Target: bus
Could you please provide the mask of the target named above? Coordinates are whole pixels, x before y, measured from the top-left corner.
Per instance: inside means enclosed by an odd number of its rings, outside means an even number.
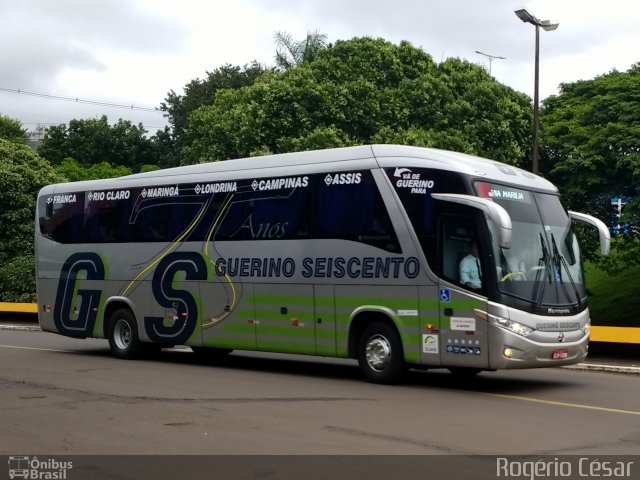
[[[121,178],[47,185],[39,193],[36,216],[37,294],[41,330],[77,338],[106,338],[115,357],[130,359],[149,349],[186,345],[199,354],[215,358],[236,350],[276,352],[357,359],[362,375],[371,382],[396,383],[408,367],[447,368],[458,375],[490,370],[555,366],[579,363],[587,355],[590,324],[580,250],[571,220],[588,223],[597,230],[603,255],[609,252],[609,231],[599,219],[563,209],[557,188],[545,179],[515,167],[474,156],[435,149],[393,145],[368,145],[205,163],[125,176]],[[462,263],[475,250],[476,284],[461,279]]]

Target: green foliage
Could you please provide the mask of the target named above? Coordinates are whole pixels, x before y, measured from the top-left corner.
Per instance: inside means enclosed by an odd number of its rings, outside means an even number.
[[[335,126],[332,125],[327,127],[321,126],[316,128],[304,136],[293,138],[284,138],[279,146],[286,151],[302,151],[338,147],[342,147],[356,145],[356,141]]]
[[[175,161],[171,158],[165,160],[162,155],[170,155],[171,145],[167,145],[168,139],[161,132],[150,139],[145,136],[147,132],[141,124],[136,126],[129,121],[120,119],[115,125],[109,125],[106,115],[98,119],[78,120],[70,120],[69,127],[65,124],[49,127],[38,153],[55,165],[61,164],[64,159],[70,157],[75,159],[79,165],[87,167],[105,162],[113,166],[123,166],[137,172],[142,164],[152,164],[168,166]]]
[[[614,71],[592,79],[561,85],[561,94],[545,100],[541,113],[541,167],[560,188],[569,207],[595,215],[609,225],[628,221],[640,226],[640,64],[636,64],[625,72]],[[601,268],[609,272],[620,272],[625,266],[640,264],[640,244],[637,238],[620,236],[612,244],[611,258],[605,259],[592,256],[592,260]],[[621,197],[628,202],[623,211],[624,217],[620,219],[616,218],[616,211],[610,204],[611,197]]]
[[[124,166],[112,167],[108,162],[103,162],[86,167],[81,166],[72,158],[65,158],[60,165],[54,167],[55,171],[70,181],[77,181],[113,178],[128,175],[132,173],[130,168]],[[144,166],[148,168],[157,169],[160,167],[154,166]]]
[[[143,165],[156,165],[160,168],[167,168],[179,166],[180,162],[179,159],[178,142],[168,126],[162,130],[158,130],[150,140],[150,146],[153,153],[154,161],[151,163],[143,163]]]
[[[261,156],[272,155],[272,152],[266,146],[262,146],[255,149],[250,152],[250,156],[253,157]]]
[[[192,163],[248,156],[256,152],[278,153],[295,150],[391,141],[453,149],[483,155],[512,164],[520,164],[530,142],[531,108],[526,96],[498,83],[478,66],[453,58],[437,66],[428,54],[406,42],[396,45],[381,39],[361,38],[341,42],[318,51],[315,57],[285,71],[263,73],[253,84],[243,88],[217,90],[213,103],[201,107],[191,113],[182,151],[182,163]]]
[[[611,254],[607,257],[592,257],[591,261],[597,268],[613,276],[621,274],[631,266],[640,265],[640,261],[638,261],[637,256],[640,251],[640,238],[636,235],[617,235],[612,237],[611,244]]]
[[[459,131],[454,129],[441,131],[435,130],[427,130],[413,126],[406,129],[393,129],[389,127],[382,127],[372,138],[372,143],[395,144],[429,147],[464,152],[469,153],[474,152],[474,147],[466,137]]]
[[[0,114],[0,139],[4,139],[14,143],[27,144],[27,135],[26,130],[23,129],[20,121]]]
[[[10,259],[0,267],[0,299],[3,301],[18,302],[36,302],[35,265],[35,261],[33,253],[28,254],[19,255]]]
[[[27,146],[0,139],[0,212],[0,282],[0,301],[21,301],[32,296],[34,291],[33,268],[33,247],[35,206],[38,190],[47,184],[64,181],[64,178],[57,174],[48,162],[36,154]]]
[[[275,55],[276,65],[280,68],[286,70],[306,62],[312,61],[318,56],[319,52],[327,47],[327,34],[322,34],[317,30],[314,32],[308,32],[304,40],[296,41],[288,32],[276,32],[274,36],[276,43],[276,57]]]
[[[222,89],[236,89],[252,85],[258,77],[268,70],[255,61],[243,67],[235,66],[228,64],[218,68],[212,72],[208,72],[205,79],[195,79],[186,84],[182,95],[176,94],[172,89],[168,94],[165,100],[161,105],[161,109],[165,111],[171,126],[170,139],[163,136],[165,143],[173,142],[175,148],[179,149],[184,142],[184,133],[188,125],[189,115],[200,107],[206,105],[211,105],[214,101],[217,92]],[[165,130],[165,134],[169,134],[169,130]]]
[[[613,213],[609,205],[609,198],[622,196],[631,199],[639,197],[640,191],[640,65],[636,65],[626,72],[615,71],[589,80],[561,85],[561,94],[545,100],[541,113],[541,166],[556,183],[560,184],[570,206],[598,212],[596,205],[606,201],[608,210]]]
[[[160,167],[156,165],[142,165],[140,169],[141,174],[142,173],[147,172],[156,171],[160,169]]]
[[[640,276],[640,265],[633,265],[614,273],[604,270],[597,264],[586,262],[585,267],[585,275],[589,298],[589,307],[592,325],[606,325],[638,327],[637,315],[639,305],[637,280]]]

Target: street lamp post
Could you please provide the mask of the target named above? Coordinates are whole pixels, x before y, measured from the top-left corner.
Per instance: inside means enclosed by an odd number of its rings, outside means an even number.
[[[491,76],[492,61],[496,59],[507,59],[505,58],[507,57],[488,54],[478,50],[475,50],[475,53],[484,56],[488,59],[489,63],[489,73]]]
[[[538,149],[539,139],[539,28],[541,27],[546,31],[552,31],[558,28],[559,23],[548,20],[540,20],[530,13],[524,7],[515,11],[516,16],[524,22],[529,23],[535,26],[535,62],[534,85],[534,102],[533,137],[532,160],[532,172],[538,175],[539,167],[539,153]]]

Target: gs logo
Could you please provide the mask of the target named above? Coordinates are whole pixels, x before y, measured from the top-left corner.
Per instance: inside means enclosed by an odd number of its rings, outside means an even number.
[[[198,302],[190,292],[174,288],[174,279],[179,272],[183,272],[186,280],[202,281],[207,279],[208,273],[206,261],[199,252],[173,252],[164,257],[157,265],[151,283],[153,297],[162,308],[176,308],[178,319],[171,325],[165,325],[162,317],[145,316],[143,320],[146,333],[152,341],[162,344],[183,344],[191,337],[199,320]],[[99,280],[106,280],[106,270],[103,258],[98,254],[91,252],[81,252],[72,255],[66,260],[62,268],[59,281],[53,315],[56,327],[61,334],[82,339],[92,335],[98,316],[103,295],[103,290],[82,288],[82,281]]]

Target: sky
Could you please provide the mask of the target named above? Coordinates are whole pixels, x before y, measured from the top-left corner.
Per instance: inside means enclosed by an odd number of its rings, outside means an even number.
[[[0,114],[19,119],[27,129],[106,115],[112,123],[121,118],[142,124],[151,134],[168,123],[157,109],[171,90],[182,94],[184,85],[225,64],[244,65],[254,61],[273,66],[275,49],[274,32],[289,32],[296,40],[315,30],[327,35],[329,42],[365,36],[380,37],[397,44],[405,39],[430,54],[437,63],[452,56],[485,66],[498,81],[533,97],[535,28],[519,20],[513,11],[523,6],[539,19],[560,22],[557,31],[540,31],[540,99],[559,93],[559,84],[590,79],[615,69],[623,71],[638,61],[640,3],[636,0],[532,0],[527,3],[515,0],[261,0],[0,0]],[[20,93],[16,90],[80,100],[56,100]],[[88,101],[130,106],[125,108],[82,103]],[[476,51],[504,57],[490,62]]]

